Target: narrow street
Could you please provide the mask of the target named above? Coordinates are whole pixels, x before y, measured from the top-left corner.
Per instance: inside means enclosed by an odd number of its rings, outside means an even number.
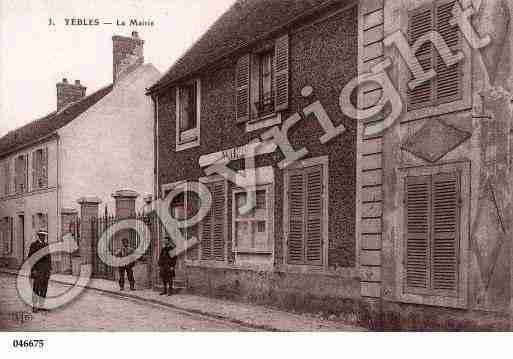
[[[72,303],[47,313],[32,313],[30,308],[17,295],[14,276],[0,274],[0,331],[142,331],[242,331],[253,330],[230,322],[218,320],[165,307],[137,300],[110,295],[87,289]],[[55,283],[50,283],[48,295],[52,296],[67,289],[67,286]],[[29,320],[14,320],[14,313],[25,313]]]

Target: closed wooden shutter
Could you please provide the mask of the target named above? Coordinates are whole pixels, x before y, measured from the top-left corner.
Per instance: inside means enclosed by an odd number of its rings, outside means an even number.
[[[289,39],[288,34],[276,39],[275,46],[275,63],[274,67],[275,71],[275,82],[274,84],[275,88],[274,92],[275,98],[275,110],[280,111],[288,109],[289,101]]]
[[[306,174],[306,185],[307,191],[305,207],[306,209],[306,216],[305,220],[306,228],[306,263],[313,265],[322,265],[323,239],[322,233],[323,205],[323,177],[322,166],[315,166],[307,169]]]
[[[454,291],[457,289],[458,269],[459,237],[459,206],[460,194],[459,176],[455,173],[434,174],[432,181],[432,209],[433,213],[432,218],[432,259],[431,263],[432,269],[432,285],[434,290]]]
[[[448,68],[435,48],[430,42],[426,42],[415,54],[421,65],[425,71],[435,69],[436,75],[433,79],[426,81],[412,90],[408,90],[408,110],[412,110],[425,107],[437,105],[458,100],[462,98],[462,67],[460,62]],[[449,22],[452,17],[452,9],[456,0],[440,0],[431,5],[422,6],[410,12],[409,19],[408,35],[410,45],[414,44],[418,38],[431,31],[436,31],[442,36],[446,43],[453,52],[457,51],[461,49],[461,43],[458,26],[452,26]]]
[[[12,255],[13,254],[13,250],[14,232],[14,219],[13,217],[9,217],[9,222],[8,227],[9,233],[7,239],[8,240],[7,253],[8,255]]]
[[[8,159],[4,164],[4,191],[6,195],[10,193],[11,183],[11,172],[10,163]]]
[[[6,218],[2,218],[0,221],[0,239],[1,253],[4,253],[5,251],[6,234],[7,230],[7,225]]]
[[[406,287],[409,291],[416,292],[416,289],[429,289],[429,249],[431,188],[430,187],[430,176],[420,176],[418,177],[408,177],[406,181],[406,201],[405,205],[406,219],[405,273],[406,277]]]
[[[241,123],[249,121],[250,111],[250,54],[246,54],[240,58],[237,63],[236,76],[236,119],[237,123]]]
[[[289,170],[288,181],[288,227],[287,250],[287,262],[290,264],[304,264],[304,240],[305,236],[304,229],[304,222],[305,208],[304,208],[306,189],[304,183],[304,176],[302,170]]]
[[[212,195],[213,225],[212,241],[213,253],[213,259],[217,261],[225,261],[225,222],[226,200],[226,190],[224,180],[213,184],[211,189]]]
[[[201,260],[208,260],[212,259],[212,225],[213,219],[212,210],[211,208],[204,218],[201,223]]]
[[[323,220],[324,216],[323,175],[323,167],[319,165],[306,168],[289,170],[287,175],[288,187],[288,226],[287,249],[287,262],[290,264],[298,264],[319,265],[323,265]]]
[[[42,187],[47,187],[48,185],[48,149],[46,146],[43,150],[42,156],[41,171],[41,175]]]
[[[434,30],[434,19],[433,6],[422,6],[412,11],[410,15],[408,31],[409,43],[411,47],[422,35]],[[412,90],[408,89],[408,109],[415,109],[430,106],[434,100],[434,80],[432,79],[423,83]],[[429,42],[427,42],[418,49],[415,55],[423,69],[426,72],[433,69],[433,45]]]
[[[454,64],[448,68],[441,57],[436,52],[436,69],[437,75],[435,79],[436,89],[436,104],[440,104],[454,101],[462,98],[462,85],[461,81],[462,77],[462,66],[461,62]],[[448,1],[438,1],[436,7],[436,31],[442,36],[446,43],[453,53],[461,49],[460,32],[458,26],[454,26],[449,23],[452,16],[452,10],[456,0],[450,0]]]
[[[21,193],[25,191],[26,191],[27,170],[26,165],[27,167],[26,159],[27,157],[23,155],[20,156],[15,159],[15,192],[17,193]]]
[[[40,163],[39,156],[39,151],[37,150],[32,153],[32,186],[33,190],[38,188],[39,168]]]
[[[23,157],[23,171],[22,175],[23,185],[23,191],[26,192],[28,191],[28,181],[29,175],[28,162],[29,156],[28,154],[24,156]]]
[[[210,209],[201,223],[201,260],[208,260],[225,261],[225,239],[226,195],[226,185],[225,180],[213,183],[207,184],[212,196],[212,204]]]
[[[407,177],[405,187],[405,217],[406,231],[404,267],[405,271],[405,287],[407,293],[451,295],[456,293],[458,285],[459,253],[460,189],[459,174],[455,172],[413,177]]]

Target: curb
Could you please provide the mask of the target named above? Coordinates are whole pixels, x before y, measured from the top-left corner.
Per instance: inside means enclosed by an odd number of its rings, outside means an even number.
[[[237,319],[231,317],[204,311],[197,309],[186,308],[162,301],[149,298],[145,298],[126,292],[122,292],[107,290],[86,285],[84,288],[100,292],[119,297],[123,297],[159,305],[189,313],[229,322],[238,325],[245,326],[245,327],[259,330],[276,332],[285,331],[272,326],[256,324]],[[54,279],[50,279],[51,282],[57,283],[69,286],[72,286],[73,284]],[[15,276],[18,274],[0,269],[0,273]]]

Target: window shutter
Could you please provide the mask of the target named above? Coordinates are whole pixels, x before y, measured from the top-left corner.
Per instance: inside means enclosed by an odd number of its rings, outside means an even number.
[[[3,249],[3,254],[8,255],[12,254],[12,237],[14,233],[13,232],[13,218],[11,217],[7,217],[5,223],[6,229],[4,238]]]
[[[226,190],[224,181],[219,181],[219,182],[207,184],[212,196],[212,204],[210,209],[201,223],[201,260],[216,260],[223,261],[225,258],[225,232],[224,228],[225,222],[225,200]]]
[[[32,153],[32,188],[36,190],[39,186],[38,187],[39,170],[38,172],[39,161],[38,150],[37,150]]]
[[[304,226],[305,210],[304,206],[306,191],[304,184],[304,178],[302,170],[289,170],[288,181],[288,224],[287,253],[287,262],[290,264],[303,264],[305,255],[304,250],[305,235],[304,230]]]
[[[23,191],[21,192],[27,192],[28,190],[28,154],[22,157],[22,162],[21,160],[22,166],[22,173],[20,174],[22,183],[23,183]]]
[[[459,176],[455,173],[441,173],[433,176],[432,183],[432,209],[433,213],[432,220],[432,285],[434,290],[456,291],[457,287],[458,273],[459,231],[459,209],[460,191]]]
[[[15,188],[14,192],[17,193],[19,192],[20,180],[20,158],[18,157],[17,156],[14,162],[14,180]]]
[[[6,225],[6,218],[2,218],[0,221],[0,244],[2,252],[3,254],[5,250],[6,234],[7,230]]]
[[[276,39],[275,48],[275,67],[274,65],[275,73],[275,88],[274,92],[275,98],[275,111],[287,110],[289,103],[289,39],[288,34]]]
[[[46,146],[43,151],[42,162],[41,167],[41,171],[42,183],[43,187],[47,187],[48,185],[48,149]]]
[[[323,243],[322,227],[323,211],[323,170],[322,166],[315,166],[307,169],[306,174],[306,187],[307,191],[306,200],[306,216],[305,220],[306,228],[306,263],[313,265],[322,265]]]
[[[4,190],[6,195],[10,193],[11,174],[10,164],[9,160],[7,160],[4,165],[4,170],[5,174],[4,181],[5,179],[4,186]]]
[[[212,231],[212,235],[213,259],[219,261],[224,261],[225,257],[225,236],[224,232],[226,203],[225,202],[225,181],[220,181],[215,183],[214,183],[211,189],[212,197],[213,222]]]
[[[437,75],[435,79],[436,87],[436,104],[451,102],[462,98],[462,85],[461,81],[462,77],[462,69],[461,62],[448,67],[446,65],[436,51],[436,69]],[[458,26],[452,26],[449,22],[452,17],[452,9],[456,0],[437,2],[436,7],[436,30],[444,39],[450,49],[454,52],[461,49],[459,30]]]
[[[406,201],[405,205],[406,219],[406,228],[405,259],[404,264],[406,277],[405,279],[406,289],[413,292],[424,289],[425,290],[429,289],[429,249],[431,189],[430,184],[430,176],[419,176],[406,178]]]
[[[434,29],[434,19],[433,8],[430,4],[429,6],[422,6],[410,12],[409,19],[408,35],[410,46],[411,46],[416,42],[418,38]],[[432,104],[434,97],[434,80],[433,79],[424,82],[413,90],[409,89],[408,92],[408,109],[410,110],[425,107]],[[433,55],[434,47],[429,41],[422,45],[415,54],[424,71],[430,71],[433,67]]]
[[[8,254],[11,255],[13,254],[13,250],[14,234],[14,219],[13,217],[9,217],[9,222],[10,220],[9,227],[9,231],[10,233],[8,239],[9,242],[8,247]]]
[[[250,109],[250,54],[246,54],[240,58],[237,63],[236,76],[236,119],[237,123],[243,123],[249,121]]]

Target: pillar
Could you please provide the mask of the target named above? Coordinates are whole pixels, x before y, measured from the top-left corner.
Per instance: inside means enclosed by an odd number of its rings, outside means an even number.
[[[62,208],[60,213],[61,217],[61,232],[60,230],[62,236],[61,240],[67,235],[71,233],[70,228],[70,224],[76,221],[78,217],[78,210],[71,208]],[[71,254],[67,255],[63,255],[61,265],[61,269],[63,273],[71,273],[72,269],[71,258]]]
[[[112,196],[115,200],[115,215],[116,219],[130,218],[134,218],[136,214],[135,207],[135,201],[139,194],[132,190],[123,189],[125,190],[119,190],[113,193]],[[122,238],[129,238],[130,244],[134,248],[136,244],[136,236],[135,231],[128,230],[122,230],[115,234],[114,239],[113,246],[114,254],[121,246],[121,242]]]
[[[92,264],[93,246],[93,241],[92,224],[91,222],[93,218],[98,218],[99,205],[102,201],[96,197],[82,197],[77,201],[80,206],[81,221],[80,232],[80,243],[79,247],[80,253],[82,260],[82,264]]]
[[[118,190],[111,195],[115,200],[115,214],[117,218],[124,218],[133,217],[135,214],[135,201],[139,195],[137,192],[130,190]]]

